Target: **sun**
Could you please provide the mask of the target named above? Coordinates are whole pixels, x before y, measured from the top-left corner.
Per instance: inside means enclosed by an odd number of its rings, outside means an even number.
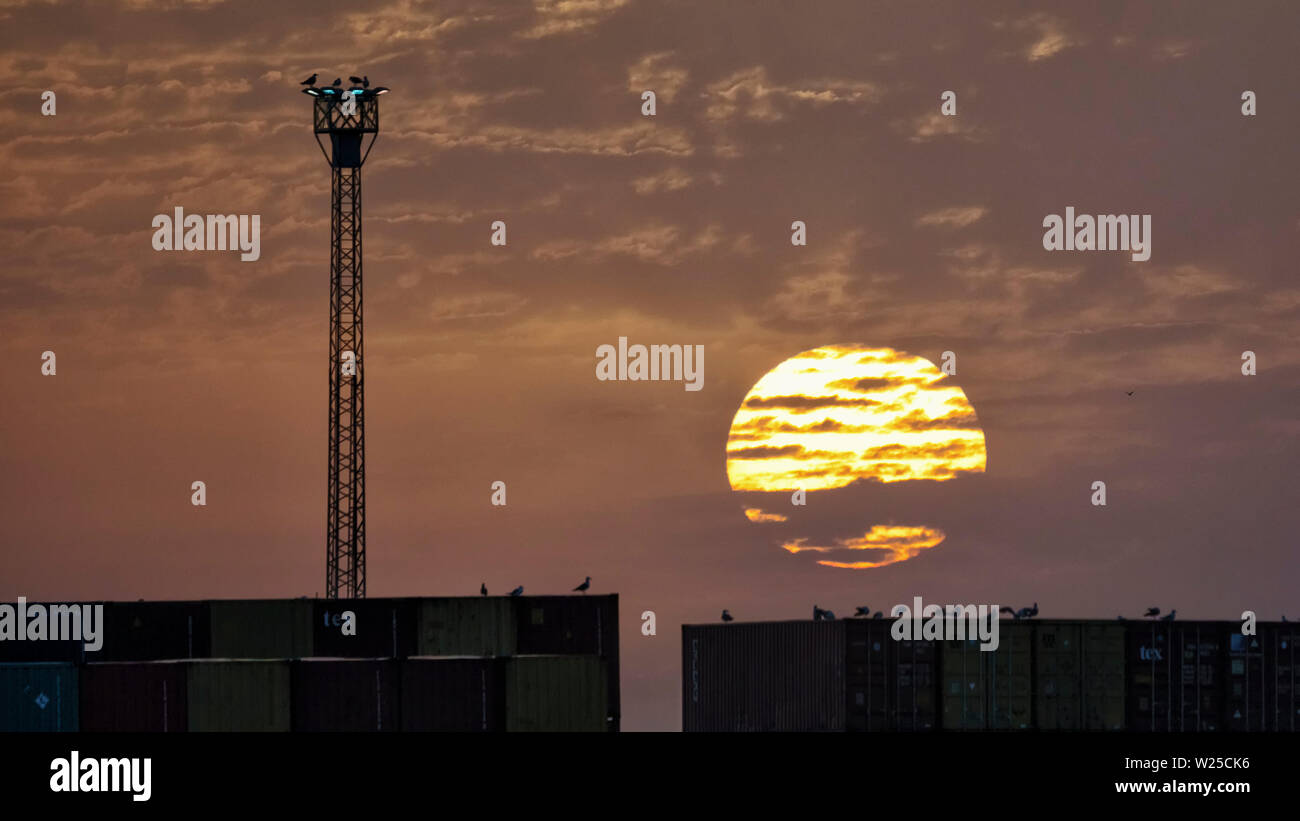
[[[967,474],[983,473],[986,466],[985,437],[966,393],[928,360],[889,348],[834,344],[806,351],[784,361],[761,378],[746,395],[734,417],[727,441],[727,474],[733,491],[816,491],[843,487],[859,482],[948,481]],[[881,560],[844,562],[822,559],[820,565],[860,570],[904,560],[941,543],[946,535],[931,526],[882,524],[824,546],[808,544],[806,538],[789,538],[780,545],[789,552],[880,551]],[[787,523],[787,515],[747,506],[745,516],[755,523]]]

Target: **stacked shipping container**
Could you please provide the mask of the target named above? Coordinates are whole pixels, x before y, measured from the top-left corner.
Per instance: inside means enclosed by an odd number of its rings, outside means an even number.
[[[374,731],[617,730],[619,726],[618,635],[617,596],[417,599],[212,601],[105,603],[102,651],[85,654],[81,642],[0,641],[0,731],[57,730],[120,731]]]
[[[1242,636],[1237,622],[1000,621],[998,650],[981,652],[978,641],[895,641],[891,635],[893,620],[847,620],[839,622],[788,622],[683,626],[683,728],[688,731],[817,730],[883,731],[906,730],[1285,730],[1300,730],[1300,704],[1296,689],[1298,629],[1289,624],[1259,624],[1258,636]],[[843,718],[821,706],[835,689],[843,669]]]

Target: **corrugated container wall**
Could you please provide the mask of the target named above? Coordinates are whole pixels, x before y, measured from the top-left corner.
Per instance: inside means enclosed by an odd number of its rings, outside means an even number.
[[[87,662],[185,659],[209,657],[211,648],[211,628],[208,602],[108,602],[105,610],[106,636],[100,653],[87,653]]]
[[[1265,699],[1265,708],[1267,715],[1266,728],[1275,731],[1300,731],[1300,698],[1297,694],[1297,686],[1300,682],[1300,650],[1295,646],[1300,638],[1300,628],[1288,623],[1271,625],[1264,630],[1266,653],[1266,667],[1272,670],[1272,675],[1268,677]]]
[[[1080,710],[1082,717],[1082,729],[1115,731],[1126,729],[1125,692],[1125,627],[1121,624],[1084,623],[1082,627],[1082,648],[1083,698]]]
[[[846,729],[846,630],[844,621],[820,622],[794,621],[744,624],[683,625],[683,730],[690,731],[839,731]]]
[[[1221,731],[1227,728],[1224,719],[1225,695],[1226,647],[1232,631],[1227,623],[1170,622],[1132,623],[1127,632],[1126,655],[1128,727],[1138,731]]]
[[[419,600],[418,609],[418,636],[416,654],[423,656],[506,656],[515,654],[517,646],[514,602],[511,598],[498,596],[473,598],[436,598]]]
[[[286,661],[196,661],[187,663],[188,730],[193,731],[288,731],[290,727],[290,663]]]
[[[444,731],[467,732],[499,731],[504,729],[505,703],[503,660],[491,658],[411,658],[401,664],[401,726],[404,731]]]
[[[187,730],[187,675],[185,662],[90,663],[81,668],[81,730],[88,732],[182,732]]]
[[[608,732],[608,714],[606,702],[608,665],[597,656],[517,656],[505,660],[505,697],[507,730],[511,732]]]
[[[620,723],[619,633],[618,595],[583,596],[526,596],[515,599],[517,622],[518,654],[594,655],[607,662],[609,683],[606,696],[610,731],[618,731]]]
[[[1033,625],[1026,621],[1001,620],[999,626],[999,644],[996,650],[983,653],[987,658],[988,728],[1001,730],[1024,730],[1034,727],[1033,702]]]
[[[69,640],[53,641],[48,639],[38,640],[8,638],[0,641],[0,663],[55,662],[71,662],[80,663],[83,659],[84,640]],[[53,607],[93,606],[93,603],[26,602],[26,607],[30,608],[37,604],[43,606],[47,615],[46,631],[45,635],[49,637],[48,615]],[[24,611],[24,622],[18,622],[17,601],[12,602],[0,602],[14,609],[14,627],[25,637],[27,628],[31,621],[29,616],[30,610]],[[97,626],[102,635],[105,626],[99,623]]]
[[[313,600],[313,655],[320,657],[366,658],[402,658],[415,654],[417,645],[416,602],[410,599],[356,599],[347,601],[327,600]]]
[[[79,728],[78,668],[69,663],[13,663],[0,665],[0,693],[4,696],[0,701],[0,732],[76,732]]]
[[[313,645],[313,603],[309,599],[283,600],[214,601],[210,603],[212,657],[230,659],[279,659],[309,657],[315,655]]]
[[[293,662],[291,667],[292,709],[292,727],[294,731],[316,732],[321,731],[395,731],[399,729],[400,685],[398,662],[390,660],[306,660]]]

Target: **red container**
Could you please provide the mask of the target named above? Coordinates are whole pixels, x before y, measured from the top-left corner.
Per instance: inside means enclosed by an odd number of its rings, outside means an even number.
[[[87,663],[81,670],[81,731],[88,732],[182,732],[187,731],[187,689],[186,664],[182,662]]]

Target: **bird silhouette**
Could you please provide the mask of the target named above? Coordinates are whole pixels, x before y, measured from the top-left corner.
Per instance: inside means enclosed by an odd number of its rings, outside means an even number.
[[[512,597],[517,597],[522,596],[524,590],[524,586],[520,585],[510,592],[512,593],[508,594]]]
[[[584,582],[577,587],[573,588],[573,592],[580,592],[585,595],[586,591],[590,588],[591,578],[590,576],[587,576]]]
[[[1157,607],[1151,607],[1145,612],[1144,617],[1151,618],[1159,615],[1161,610]]]
[[[814,605],[813,610],[813,621],[819,621],[823,619],[825,615],[826,611],[822,610],[818,605]]]
[[[362,80],[362,84],[363,88],[369,88],[368,76],[363,76]]]
[[[300,83],[301,85],[308,86],[314,86],[317,80],[318,74],[314,72],[310,77]]]
[[[1005,612],[1011,615],[1012,619],[1019,619],[1020,617],[1019,613],[1020,612],[1009,606],[1002,606],[999,608],[999,612]]]
[[[1284,623],[1288,622],[1288,620],[1284,613],[1281,617],[1281,621]]]
[[[872,617],[874,619],[882,619],[884,614],[880,611],[876,611]]]
[[[1032,608],[1023,608],[1020,615],[1025,618],[1037,617],[1039,610],[1037,602],[1034,602]]]
[[[1122,621],[1120,622],[1127,621],[1127,620],[1124,616],[1120,615],[1117,616],[1117,621]]]
[[[1176,609],[1169,612],[1169,613],[1159,618],[1164,621],[1173,621],[1176,616]]]
[[[728,610],[724,609],[722,612],[721,619],[724,622],[730,622],[734,620]]]
[[[355,86],[360,86],[362,83],[362,78],[354,76],[350,76],[349,79],[351,83]]]
[[[488,596],[488,591],[486,587],[485,583],[481,583],[480,592],[480,596]]]
[[[1134,393],[1134,391],[1129,391],[1125,393],[1129,396],[1132,396]]]
[[[868,616],[870,611],[869,607],[861,606],[856,608],[855,617],[864,617]]]
[[[341,86],[342,80],[341,78],[337,78],[333,81],[332,86],[337,88]]]

